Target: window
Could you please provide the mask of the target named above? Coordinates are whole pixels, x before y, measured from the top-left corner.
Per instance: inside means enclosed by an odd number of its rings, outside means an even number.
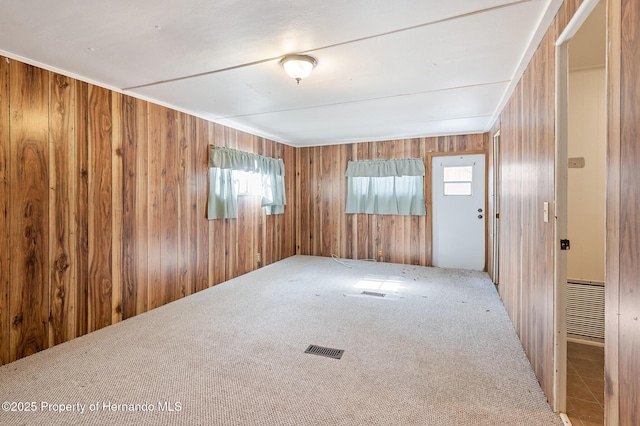
[[[424,196],[424,181],[425,167],[422,159],[393,159],[391,160],[379,160],[349,161],[346,174],[348,181],[346,209],[346,213],[386,214],[395,215],[426,215]]]
[[[218,147],[211,145],[209,151],[209,170],[208,219],[237,218],[237,199],[238,195],[261,197],[261,206],[265,208],[266,214],[283,214],[286,202],[284,184],[284,162],[280,159],[276,159],[222,147]]]
[[[258,173],[238,170],[232,170],[232,177],[233,181],[236,186],[238,196],[262,196],[262,175]]]
[[[444,175],[444,196],[472,196],[473,166],[445,166],[443,171]]]

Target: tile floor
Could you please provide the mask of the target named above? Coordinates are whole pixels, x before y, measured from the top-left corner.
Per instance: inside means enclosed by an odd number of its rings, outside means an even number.
[[[572,342],[568,342],[567,347],[568,364],[567,377],[567,414],[573,426],[599,426],[604,424],[604,348],[596,346]]]

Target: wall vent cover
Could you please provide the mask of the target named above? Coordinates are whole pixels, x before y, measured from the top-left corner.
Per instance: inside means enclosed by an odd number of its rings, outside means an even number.
[[[305,351],[305,353],[328,357],[336,359],[340,359],[345,351],[342,350],[314,345],[310,345]]]
[[[362,291],[362,293],[361,294],[370,296],[381,297],[385,297],[385,295],[387,294],[383,293],[368,291]]]

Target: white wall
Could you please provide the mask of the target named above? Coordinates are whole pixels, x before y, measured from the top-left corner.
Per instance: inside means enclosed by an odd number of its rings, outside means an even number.
[[[571,242],[571,248],[568,252],[568,279],[576,279],[589,281],[604,282],[605,212],[606,109],[605,98],[605,68],[597,68],[588,70],[570,71],[569,76],[569,157],[584,157],[586,166],[581,169],[570,168],[568,184],[568,236]]]

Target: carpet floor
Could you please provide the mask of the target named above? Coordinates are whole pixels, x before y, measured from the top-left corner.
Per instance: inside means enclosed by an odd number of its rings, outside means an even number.
[[[485,273],[350,260],[346,266],[328,258],[294,256],[188,297],[82,337],[0,367],[0,425],[400,425],[514,425],[529,426],[562,425],[562,421],[549,407],[494,287]],[[345,350],[340,360],[304,353],[310,344]],[[386,296],[361,294],[365,291],[382,293]]]

